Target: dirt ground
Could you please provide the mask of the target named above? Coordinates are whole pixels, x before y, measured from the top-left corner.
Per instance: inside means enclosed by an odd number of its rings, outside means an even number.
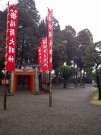
[[[83,87],[80,88],[79,86],[75,88],[72,86],[66,89],[63,89],[61,85],[57,85],[52,87],[52,107],[49,107],[49,94],[47,93],[42,93],[42,92],[38,95],[33,95],[29,90],[25,88],[21,88],[16,92],[14,96],[7,96],[7,110],[3,111],[3,90],[0,86],[0,135],[101,135],[101,106],[97,106],[91,105],[89,101],[93,91],[95,88],[91,85],[85,85],[84,89]]]

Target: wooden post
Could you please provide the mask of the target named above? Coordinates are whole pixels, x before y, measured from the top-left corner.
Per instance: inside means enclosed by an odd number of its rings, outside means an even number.
[[[6,88],[7,90],[6,85],[6,74],[7,74],[5,70],[5,81],[4,94],[4,110],[6,110],[6,106],[7,98],[7,91]]]
[[[7,91],[6,88],[7,90],[6,85],[6,78],[7,72],[5,68],[5,82],[4,95],[4,110],[6,110],[6,106],[7,98]],[[9,0],[7,6],[9,7]],[[7,46],[7,39],[6,41],[6,48]],[[7,37],[7,32],[6,34],[6,39]],[[8,23],[8,19],[7,17],[7,21]],[[8,29],[8,28],[7,27],[7,29]]]
[[[51,72],[49,72],[49,107],[52,107],[52,94],[51,81]]]
[[[4,110],[6,110],[6,106],[7,98],[7,93],[5,88],[4,93]]]

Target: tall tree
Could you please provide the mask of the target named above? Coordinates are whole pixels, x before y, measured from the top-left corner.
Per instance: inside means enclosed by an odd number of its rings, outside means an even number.
[[[48,32],[47,27],[48,29],[47,24],[47,17],[44,21],[44,19],[40,21],[42,22],[39,23],[39,30],[38,28],[39,34],[39,38],[41,41],[42,38],[47,36]]]
[[[92,46],[88,46],[86,49],[85,54],[83,58],[84,64],[85,64],[87,68],[91,70],[92,68],[92,71],[94,67],[95,71],[95,75],[98,88],[99,92],[99,96],[98,99],[101,100],[101,91],[100,76],[99,67],[101,64],[101,51],[96,50],[97,46],[98,48],[100,43],[101,46],[101,42],[98,42],[96,43]]]
[[[76,36],[76,32],[72,26],[68,25],[68,27],[67,25],[63,31],[62,29],[62,40],[66,47],[67,53],[68,61],[66,61],[69,65],[70,63],[70,62],[72,59],[73,61],[76,54],[77,43]]]
[[[93,37],[91,32],[89,31],[91,30],[85,29],[83,31],[82,29],[79,33],[78,31],[77,37],[78,43],[78,51],[76,59],[76,62],[77,66],[80,70],[80,85],[82,85],[81,72],[81,71],[85,69],[84,63],[82,59],[86,50],[86,49],[88,46],[92,46],[93,44]]]
[[[82,56],[84,56],[84,54],[85,50],[88,46],[93,45],[93,37],[90,31],[91,30],[85,29],[83,30],[82,30],[77,34],[78,46],[78,54],[77,58],[78,56],[77,64],[80,69],[81,71],[83,67]]]
[[[4,70],[5,64],[5,58],[6,44],[6,33],[7,19],[7,10],[3,11],[0,11],[0,82],[1,84],[1,79],[5,78],[4,77],[4,73],[1,71]]]
[[[5,52],[6,48],[5,50],[6,44],[6,33],[7,19],[7,10],[3,11],[0,11],[0,19],[1,17],[0,22],[0,52],[1,60],[3,57],[3,60],[5,56]],[[1,52],[2,52],[2,53],[1,54]]]
[[[57,19],[55,18],[53,18],[53,68],[56,69],[60,67],[60,65],[62,65],[67,59],[66,54],[65,56],[66,52],[66,48],[63,42],[62,41],[62,35],[59,23]]]
[[[60,65],[59,72],[60,70],[60,74],[64,79],[64,86],[62,87],[66,88],[67,86],[67,82],[70,76],[72,76],[74,72],[74,67],[71,67],[67,65],[66,66],[62,65],[61,67]]]
[[[16,6],[18,7],[19,11],[19,17],[18,28],[17,45],[17,63],[23,64],[22,63],[26,64],[31,63],[36,63],[37,59],[37,48],[39,43],[38,38],[38,28],[40,17],[36,8],[35,2],[32,0],[18,0],[18,4]]]
[[[68,58],[68,60],[66,61],[70,66],[71,64],[71,62],[74,66],[75,67],[76,66],[76,62],[75,61],[78,51],[77,44],[78,46],[78,41],[76,36],[76,32],[74,28],[72,26],[68,25],[68,27],[67,25],[63,31],[62,29],[62,38],[63,42],[66,47],[66,54],[65,54]],[[77,83],[75,82],[77,82],[75,77],[76,75],[76,70],[75,68],[74,81],[76,86]]]

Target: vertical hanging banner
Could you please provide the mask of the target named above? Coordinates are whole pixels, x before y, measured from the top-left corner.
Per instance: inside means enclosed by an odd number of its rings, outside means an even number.
[[[41,47],[42,46],[38,47],[38,63],[41,64],[42,64],[42,55],[41,51]]]
[[[42,46],[38,47],[38,64],[41,64],[39,65],[43,64],[43,56],[42,51],[42,47],[40,47]],[[40,69],[40,73],[42,73],[42,66],[40,66],[39,69]]]
[[[52,51],[53,37],[53,19],[52,21],[53,17],[52,19],[53,14],[52,16],[52,10],[48,9],[48,69],[50,73],[52,70]]]
[[[42,38],[41,46],[38,48],[38,63],[43,65],[39,67],[41,73],[42,73],[48,70],[48,57],[47,44],[47,38]]]
[[[47,54],[48,56],[47,51],[47,38],[42,38],[42,44],[41,45],[42,49],[42,53],[43,61],[42,61],[44,65],[42,67],[42,71],[44,72],[48,70],[48,61]]]
[[[7,71],[11,71],[10,72],[15,70],[15,60],[16,46],[16,37],[17,29],[18,15],[18,9],[16,7],[12,7],[12,6],[8,8],[7,23],[7,30],[6,45],[6,60],[5,67]]]

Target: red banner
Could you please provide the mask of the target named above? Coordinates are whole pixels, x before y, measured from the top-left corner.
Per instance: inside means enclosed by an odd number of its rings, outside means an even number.
[[[42,49],[41,45],[38,49],[38,64],[42,65],[43,63],[43,55],[42,53]],[[40,66],[39,69],[40,69],[40,73],[44,72],[42,70],[42,66]]]
[[[5,67],[6,65],[6,70],[9,71],[14,71],[15,69],[15,60],[16,46],[16,37],[17,29],[18,15],[18,9],[16,7],[12,7],[12,6],[8,8],[7,23],[7,35],[6,39],[7,37],[6,41],[7,39],[6,44],[6,63]]]
[[[47,38],[42,38],[42,45],[41,43],[43,57],[43,63],[44,65],[42,67],[43,72],[47,71],[48,69],[48,58],[47,54],[48,56],[47,49]]]
[[[42,38],[41,46],[38,48],[38,63],[43,65],[39,67],[41,73],[42,73],[48,70],[48,58],[47,45],[47,38]]]
[[[41,64],[42,64],[42,52],[41,54],[42,50],[41,52],[41,47],[42,46],[38,47],[38,63]]]
[[[52,12],[49,8],[48,10],[48,66],[50,73],[52,70],[52,46],[53,40],[52,42],[53,38],[53,23],[52,16]]]

